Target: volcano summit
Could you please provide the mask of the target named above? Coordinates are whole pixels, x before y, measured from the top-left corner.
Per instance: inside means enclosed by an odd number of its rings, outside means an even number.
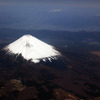
[[[28,60],[32,59],[30,60],[35,63],[39,63],[40,61],[41,60],[46,61],[46,59],[50,61],[53,59],[57,59],[57,57],[61,55],[54,47],[46,43],[45,43],[38,39],[30,35],[25,35],[23,36],[14,42],[5,47],[4,50],[7,51],[7,54],[19,54],[17,55],[21,54],[24,59]]]

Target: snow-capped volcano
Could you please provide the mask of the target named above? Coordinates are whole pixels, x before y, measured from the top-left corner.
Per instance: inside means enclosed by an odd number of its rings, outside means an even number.
[[[57,59],[57,57],[61,55],[53,46],[49,45],[46,43],[45,43],[38,39],[30,35],[25,35],[23,36],[14,42],[5,47],[4,50],[6,50],[8,54],[19,54],[17,55],[21,54],[24,59],[29,60],[31,59],[32,62],[36,63],[40,62],[40,60],[46,61],[47,58],[50,62],[52,58],[53,59]]]

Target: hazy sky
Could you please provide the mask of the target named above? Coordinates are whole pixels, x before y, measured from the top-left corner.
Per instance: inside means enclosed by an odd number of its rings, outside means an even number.
[[[100,0],[0,0],[0,28],[6,28],[25,29],[36,29],[36,30],[40,29],[59,30],[94,30],[96,31],[100,30]]]

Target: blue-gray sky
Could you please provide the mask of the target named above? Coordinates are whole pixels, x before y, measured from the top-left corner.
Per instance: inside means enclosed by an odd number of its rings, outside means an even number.
[[[100,31],[100,0],[0,0],[0,28],[6,28],[25,29],[33,29],[38,30],[42,29],[56,30],[81,30]]]

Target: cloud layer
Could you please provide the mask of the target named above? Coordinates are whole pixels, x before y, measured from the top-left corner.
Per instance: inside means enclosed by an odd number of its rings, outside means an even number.
[[[32,29],[43,29],[60,30],[65,30],[69,29],[71,30],[75,29],[80,29],[85,30],[83,29],[96,30],[100,29],[100,17],[96,17],[100,15],[100,1],[96,0],[95,1],[91,0],[80,0],[82,2],[79,2],[79,0],[62,0],[42,0],[44,1],[37,0],[37,3],[36,0],[0,0],[0,27],[6,28],[15,28]]]

